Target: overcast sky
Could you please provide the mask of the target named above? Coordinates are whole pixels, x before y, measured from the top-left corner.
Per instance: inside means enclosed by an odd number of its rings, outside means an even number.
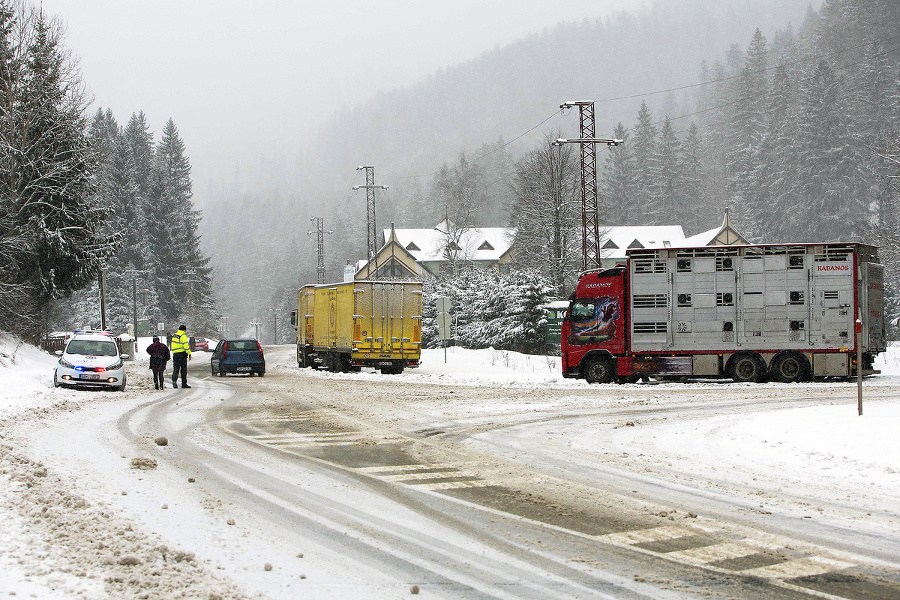
[[[170,116],[178,126],[194,168],[195,188],[199,177],[228,177],[237,161],[254,163],[260,154],[290,151],[342,106],[355,106],[379,92],[413,84],[442,67],[455,65],[560,22],[602,17],[625,9],[639,9],[645,0],[257,0],[42,0],[44,11],[66,23],[66,46],[80,58],[82,75],[98,106],[111,109],[121,126],[139,109],[146,113],[156,140]]]

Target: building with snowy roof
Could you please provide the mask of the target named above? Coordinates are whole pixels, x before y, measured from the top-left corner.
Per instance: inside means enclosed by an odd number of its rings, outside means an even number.
[[[375,278],[382,279],[420,279],[425,273],[438,274],[450,264],[474,266],[480,268],[495,268],[503,272],[512,266],[514,259],[512,248],[514,229],[495,227],[458,228],[450,219],[445,219],[434,227],[418,229],[396,229],[393,225],[383,231],[385,242],[372,260],[357,263],[353,277],[358,280]],[[687,238],[680,225],[652,226],[608,226],[600,231],[601,268],[610,268],[625,261],[627,250],[637,248],[670,248],[746,244],[746,240],[735,231],[726,212],[722,225]]]

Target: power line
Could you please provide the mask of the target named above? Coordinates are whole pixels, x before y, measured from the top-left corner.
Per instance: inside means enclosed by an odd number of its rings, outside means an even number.
[[[727,82],[748,74],[757,74],[770,72],[783,66],[796,66],[813,61],[846,54],[872,44],[872,39],[845,49],[826,53],[815,52],[810,56],[802,57],[792,61],[781,61],[773,66],[710,80],[646,92],[598,100],[596,103],[607,103],[693,89],[699,87]],[[563,113],[563,109],[559,109],[538,123],[513,138],[508,142],[481,155],[473,156],[474,161],[481,160],[505,148],[524,137],[557,116]],[[709,112],[735,104],[746,99],[741,98],[734,101],[728,102],[674,117],[669,117],[671,122]],[[900,47],[896,47],[839,67],[845,69],[875,58],[886,56],[900,50]],[[382,177],[397,179],[416,179],[436,176],[441,171],[435,171],[427,174],[402,176],[396,175],[382,175]],[[889,38],[884,42],[890,42],[900,38],[900,34]],[[660,125],[661,121],[655,121],[653,125]],[[677,133],[684,133],[684,129]]]

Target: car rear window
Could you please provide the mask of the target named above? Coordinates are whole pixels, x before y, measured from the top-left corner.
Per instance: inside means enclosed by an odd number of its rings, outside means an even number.
[[[114,342],[110,341],[80,340],[71,340],[66,349],[67,354],[72,354],[96,356],[118,356],[118,351],[117,346]]]
[[[227,342],[227,349],[237,351],[258,351],[259,349],[257,342],[254,340],[236,340]]]

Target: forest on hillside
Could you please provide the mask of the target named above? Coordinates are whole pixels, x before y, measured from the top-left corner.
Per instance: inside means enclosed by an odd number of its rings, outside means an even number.
[[[323,216],[327,230],[325,257],[329,278],[340,278],[344,264],[365,256],[365,194],[351,189],[365,182],[355,165],[374,164],[376,181],[389,187],[377,193],[377,227],[432,227],[447,215],[468,225],[516,226],[521,266],[547,275],[561,296],[576,276],[580,239],[577,214],[552,215],[559,206],[577,207],[577,169],[554,184],[565,195],[534,211],[527,193],[552,137],[577,133],[577,116],[554,110],[565,99],[596,99],[597,135],[613,135],[626,141],[615,149],[598,148],[601,223],[608,225],[681,224],[688,235],[719,225],[727,208],[737,229],[755,242],[856,240],[880,243],[887,262],[893,260],[896,191],[889,186],[896,169],[900,51],[900,5],[889,0],[829,0],[816,9],[802,2],[793,7],[798,20],[772,23],[764,4],[716,3],[684,0],[659,3],[642,15],[564,25],[494,51],[459,67],[442,70],[415,87],[386,93],[327,122],[320,142],[290,165],[261,164],[256,172],[220,185],[218,200],[228,208],[202,223],[207,248],[228,249],[229,263],[215,265],[225,281],[234,272],[267,297],[243,298],[244,306],[230,307],[237,314],[291,304],[296,287],[314,279],[316,254],[309,218]],[[568,231],[555,246],[546,237],[549,222]],[[741,22],[746,37],[727,37],[740,28],[725,25]],[[233,252],[254,243],[255,252]],[[780,2],[781,16],[793,5]],[[263,277],[280,285],[261,286]],[[283,183],[286,171],[296,182]]]
[[[193,207],[190,161],[183,141],[173,120],[169,119],[158,142],[154,140],[144,112],[133,113],[124,126],[119,125],[111,110],[98,109],[88,124],[88,136],[94,159],[92,178],[94,185],[92,202],[104,212],[101,236],[118,239],[114,249],[102,263],[96,280],[73,294],[54,303],[47,317],[47,327],[65,331],[86,327],[122,332],[132,323],[140,335],[148,335],[163,323],[166,331],[172,332],[181,324],[187,324],[192,334],[209,335],[216,332],[218,315],[212,290],[210,259],[201,253],[198,226],[203,215]],[[102,273],[104,304],[101,312],[100,277]]]
[[[12,332],[30,341],[40,340],[53,329],[104,328],[119,333],[130,324],[189,322],[194,330],[215,331],[217,315],[211,289],[209,260],[200,252],[198,226],[202,214],[193,207],[189,160],[175,124],[170,119],[156,145],[143,113],[134,114],[126,127],[120,127],[109,110],[98,109],[93,119],[88,118],[89,97],[76,61],[64,43],[65,24],[24,0],[0,0],[0,331]]]

